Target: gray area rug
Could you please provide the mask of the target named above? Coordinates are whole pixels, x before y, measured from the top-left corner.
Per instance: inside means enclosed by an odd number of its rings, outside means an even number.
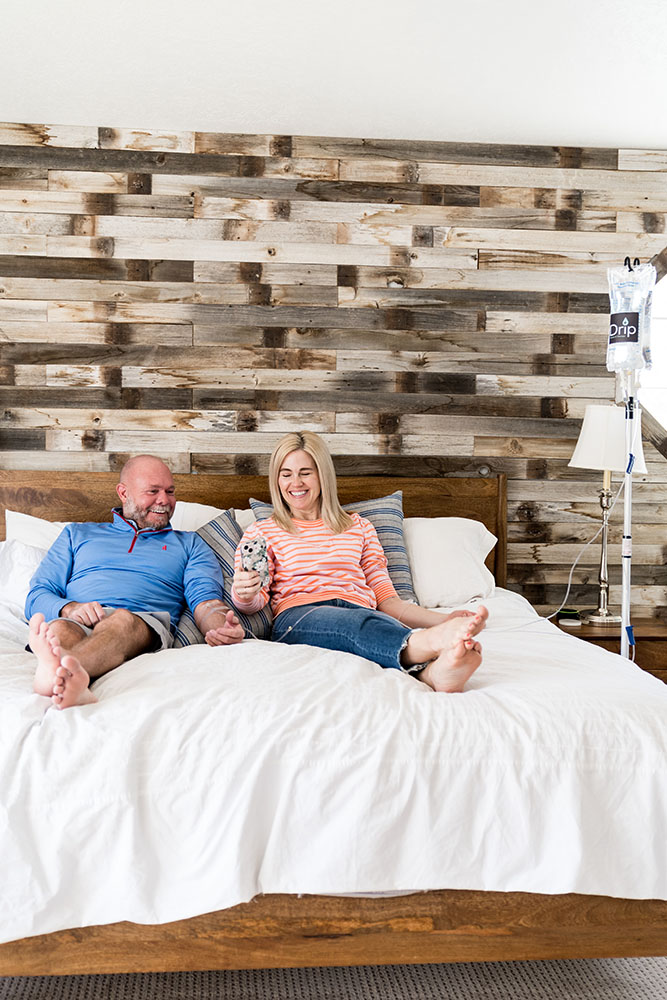
[[[111,975],[64,977],[0,977],[0,1000],[182,1000],[344,1000],[506,1000],[667,1000],[667,958],[637,958],[428,965],[369,966],[354,968],[334,968]]]

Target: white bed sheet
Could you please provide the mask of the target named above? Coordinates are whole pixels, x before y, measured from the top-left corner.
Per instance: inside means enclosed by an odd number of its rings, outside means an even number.
[[[371,893],[451,888],[552,893],[577,892],[636,898],[667,898],[667,686],[625,660],[559,631],[516,595],[500,589],[485,602],[492,612],[483,638],[484,662],[461,695],[437,695],[410,677],[347,654],[252,641],[230,648],[193,647],[140,656],[95,683],[99,703],[60,712],[31,691],[34,658],[22,650],[28,631],[16,607],[0,606],[0,942],[65,928],[125,920],[154,924],[225,908],[263,893]]]

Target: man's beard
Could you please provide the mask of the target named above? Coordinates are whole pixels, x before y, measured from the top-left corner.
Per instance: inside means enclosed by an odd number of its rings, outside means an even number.
[[[163,517],[158,517],[153,507],[141,509],[136,508],[127,501],[123,508],[123,513],[124,517],[134,521],[139,529],[150,528],[165,528],[169,522],[171,515],[171,509],[160,505],[154,505],[158,512],[163,512]]]

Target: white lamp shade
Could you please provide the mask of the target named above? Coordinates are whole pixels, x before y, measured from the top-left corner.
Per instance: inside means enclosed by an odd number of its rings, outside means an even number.
[[[627,466],[625,427],[625,409],[612,405],[587,405],[578,440],[569,466],[594,470],[624,472]],[[647,472],[643,453],[640,410],[636,410],[633,422],[636,426],[633,430],[633,451],[635,458],[632,472],[643,474]]]

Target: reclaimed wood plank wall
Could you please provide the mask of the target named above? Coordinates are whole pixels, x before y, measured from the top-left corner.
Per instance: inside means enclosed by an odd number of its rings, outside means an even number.
[[[667,244],[667,152],[652,151],[141,131],[101,128],[8,124],[0,127],[0,445],[6,469],[117,469],[131,453],[148,451],[166,458],[176,472],[266,473],[270,450],[284,430],[306,427],[322,433],[333,451],[338,472],[486,476],[502,470],[509,478],[509,580],[541,609],[559,604],[570,564],[599,517],[598,474],[567,469],[586,403],[613,400],[615,383],[604,366],[608,305],[605,268],[629,255],[649,259]],[[666,544],[667,464],[647,443],[648,474],[634,487],[634,609],[667,604]],[[598,549],[594,544],[584,555],[571,600],[576,604],[595,603]],[[611,564],[612,601],[620,602],[619,547],[621,516],[613,516]]]

